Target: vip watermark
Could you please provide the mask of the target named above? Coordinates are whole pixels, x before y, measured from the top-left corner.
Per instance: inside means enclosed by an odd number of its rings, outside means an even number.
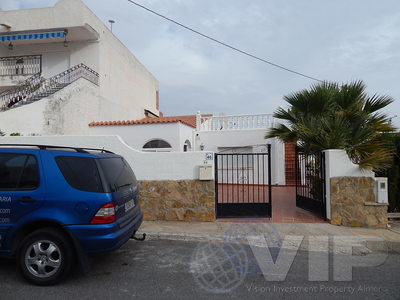
[[[195,281],[201,288],[214,293],[227,293],[242,285],[247,275],[257,273],[262,274],[267,282],[284,282],[299,250],[308,251],[308,274],[307,278],[309,282],[327,282],[331,280],[339,282],[347,282],[352,280],[353,268],[358,267],[374,267],[383,264],[388,257],[387,246],[384,241],[374,238],[365,239],[358,236],[312,236],[306,237],[298,235],[289,235],[281,236],[273,224],[247,224],[243,223],[232,225],[226,232],[224,243],[200,243],[193,253],[191,267],[191,271]],[[380,245],[379,251],[371,251],[367,246],[368,241]],[[330,285],[323,285],[329,290]]]
[[[0,202],[10,203],[11,201],[11,197],[7,196],[0,196]]]
[[[241,285],[248,274],[256,273],[260,272],[257,262],[254,257],[249,251],[248,242],[248,237],[258,237],[268,239],[271,245],[274,245],[279,248],[281,239],[277,230],[270,224],[232,224],[225,233],[225,237],[223,243],[200,243],[193,253],[191,265],[191,269],[195,282],[202,288],[210,292],[217,293],[226,293],[236,288]],[[273,265],[264,265],[264,269],[273,268]]]
[[[263,294],[274,293],[293,294],[297,293],[310,294],[320,294],[341,295],[350,294],[348,295],[362,294],[375,293],[384,294],[389,292],[387,287],[371,285],[360,284],[356,285],[328,285],[324,284],[314,285],[310,285],[306,284],[302,285],[279,285],[275,284],[260,286],[254,284],[245,285],[245,287],[248,292]]]

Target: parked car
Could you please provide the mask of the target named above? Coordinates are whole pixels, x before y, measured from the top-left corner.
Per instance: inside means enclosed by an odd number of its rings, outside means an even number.
[[[32,283],[40,285],[56,284],[68,274],[75,262],[81,262],[85,255],[112,251],[120,247],[135,235],[142,222],[143,214],[138,202],[138,187],[134,172],[123,157],[105,150],[32,145],[19,146],[15,145],[0,145],[0,255],[16,258],[17,264],[23,276]]]

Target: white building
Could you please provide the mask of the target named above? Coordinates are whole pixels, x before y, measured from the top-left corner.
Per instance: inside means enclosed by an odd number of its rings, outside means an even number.
[[[202,116],[198,113],[197,117],[195,139],[193,143],[195,146],[194,151],[210,151],[221,154],[248,153],[263,153],[267,152],[268,145],[271,145],[271,167],[273,171],[272,178],[272,184],[277,185],[283,185],[287,184],[286,177],[290,172],[287,157],[291,154],[288,147],[277,139],[264,139],[268,129],[274,127],[274,122],[276,122],[271,114],[245,115],[238,115]],[[244,167],[249,163],[243,160],[245,158],[237,155],[238,161],[228,162],[229,166],[224,166],[235,173],[247,173]],[[258,164],[255,161],[250,164]],[[265,167],[260,167],[260,169],[265,169]]]
[[[17,132],[25,135],[34,134],[46,135],[53,134],[87,134],[89,130],[88,123],[94,120],[139,119],[149,116],[159,116],[158,103],[158,82],[134,56],[80,0],[60,0],[54,7],[0,12],[0,130],[7,133]]]
[[[272,184],[279,185],[294,184],[294,145],[284,144],[276,139],[264,139],[268,129],[273,127],[275,121],[271,114],[222,116],[204,115],[195,115],[162,117],[123,121],[119,120],[109,121],[96,121],[89,124],[89,135],[118,135],[130,146],[138,150],[149,152],[175,152],[198,151],[213,152],[221,154],[238,153],[267,153],[267,144],[271,144],[271,168],[273,169]],[[239,160],[238,162],[229,162],[227,168],[236,172],[244,172],[238,164],[248,164]]]
[[[193,142],[196,125],[196,115],[190,115],[186,116],[178,116],[151,118],[146,118],[138,120],[118,121],[103,121],[91,122],[89,125],[89,135],[118,135],[131,147],[135,149],[147,152],[184,152],[193,151]]]

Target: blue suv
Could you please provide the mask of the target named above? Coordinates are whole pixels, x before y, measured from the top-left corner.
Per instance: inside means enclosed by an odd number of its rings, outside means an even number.
[[[117,249],[134,236],[142,222],[143,215],[138,202],[138,187],[134,173],[124,158],[111,152],[97,149],[75,148],[35,145],[0,145],[0,255],[15,258],[23,276],[32,283],[40,285],[49,285],[58,282],[68,274],[75,262],[80,262],[86,254],[102,253]]]

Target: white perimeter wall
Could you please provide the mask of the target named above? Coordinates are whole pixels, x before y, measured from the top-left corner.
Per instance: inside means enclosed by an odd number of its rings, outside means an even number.
[[[104,126],[93,126],[89,127],[89,135],[118,135],[131,147],[138,150],[141,150],[144,144],[153,139],[162,139],[169,143],[172,147],[172,151],[177,152],[183,152],[183,145],[186,139],[191,140],[193,128],[180,123],[161,123],[159,124],[122,125]]]
[[[285,155],[284,144],[276,139],[264,139],[268,129],[252,129],[250,130],[232,130],[210,131],[204,131],[196,132],[195,137],[196,151],[200,151],[200,145],[204,144],[204,151],[219,152],[218,148],[245,147],[252,147],[256,149],[262,145],[271,144],[271,151],[272,153],[271,158],[272,184],[279,185],[285,185]]]
[[[330,192],[330,178],[339,177],[375,177],[375,173],[369,170],[363,170],[357,165],[351,162],[345,150],[334,149],[322,151],[326,154],[325,155],[326,181],[325,179],[326,192],[327,218],[330,219],[331,217]]]
[[[191,152],[147,153],[138,151],[126,145],[120,137],[116,136],[50,136],[44,137],[0,137],[0,143],[35,144],[40,144],[77,147],[104,148],[112,151],[123,156],[128,161],[139,180],[191,180],[199,178],[199,166],[204,164],[204,162],[213,166],[214,164],[213,160],[206,160],[206,152]]]

